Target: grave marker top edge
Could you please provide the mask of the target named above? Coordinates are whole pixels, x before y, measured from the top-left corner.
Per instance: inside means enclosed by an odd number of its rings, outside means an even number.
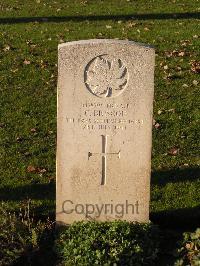
[[[141,46],[141,47],[155,50],[153,46],[144,44],[145,43],[136,42],[127,40],[109,39],[87,39],[89,40],[84,40],[74,41],[66,42],[58,45],[58,49],[59,49],[66,46],[77,45],[94,44],[106,44],[104,43],[111,44],[119,44],[130,45]]]

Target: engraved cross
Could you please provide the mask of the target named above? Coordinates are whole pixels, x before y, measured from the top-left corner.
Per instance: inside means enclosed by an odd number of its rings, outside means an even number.
[[[105,185],[106,183],[106,173],[107,167],[106,169],[107,163],[107,156],[112,155],[117,155],[120,160],[120,151],[118,152],[114,152],[108,153],[107,150],[107,139],[108,135],[101,135],[102,139],[102,152],[100,153],[96,153],[88,152],[88,161],[90,157],[94,155],[101,155],[102,159],[102,172],[101,185]]]

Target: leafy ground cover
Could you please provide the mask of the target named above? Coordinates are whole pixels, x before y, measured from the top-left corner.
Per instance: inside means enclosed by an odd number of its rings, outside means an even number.
[[[197,227],[200,216],[199,204],[200,200],[200,159],[199,155],[200,137],[199,109],[200,105],[199,87],[200,59],[199,53],[200,43],[200,5],[198,0],[189,1],[185,0],[153,0],[146,1],[118,0],[89,0],[61,1],[43,0],[29,1],[5,0],[0,3],[0,178],[0,199],[4,201],[11,210],[18,210],[30,201],[36,216],[54,215],[55,209],[55,169],[56,147],[56,92],[57,70],[57,47],[59,43],[75,40],[97,38],[110,38],[127,39],[154,45],[156,52],[155,85],[153,140],[152,165],[151,206],[151,220],[161,225],[174,227]]]
[[[63,227],[55,229],[55,222],[51,222],[48,218],[44,221],[36,221],[32,216],[29,204],[17,214],[10,213],[3,203],[0,207],[0,265],[5,266],[11,265],[22,266],[49,265],[47,266],[76,265],[150,265],[167,266],[174,265],[178,266],[195,265],[199,265],[200,251],[200,231],[199,227],[194,233],[185,232],[182,236],[176,231],[168,230],[160,230],[159,227],[150,223],[145,224],[131,223],[124,221],[106,222],[102,223],[96,222],[79,222],[67,227]]]

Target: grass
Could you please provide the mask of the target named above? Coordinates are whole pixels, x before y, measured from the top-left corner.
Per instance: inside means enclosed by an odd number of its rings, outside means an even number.
[[[37,215],[54,214],[55,210],[56,111],[57,53],[57,47],[59,43],[81,39],[102,38],[112,38],[127,39],[154,45],[156,50],[154,118],[156,125],[153,130],[152,173],[151,198],[151,218],[155,223],[165,224],[170,221],[172,225],[195,226],[200,216],[199,206],[200,198],[200,163],[199,150],[200,114],[199,109],[200,105],[199,88],[200,80],[195,63],[200,61],[199,55],[200,41],[200,9],[198,0],[189,1],[185,0],[170,1],[158,0],[141,1],[113,0],[100,0],[76,1],[62,0],[53,1],[47,0],[25,1],[5,0],[0,6],[0,134],[0,198],[7,203],[10,209],[17,210],[31,199],[32,207]]]

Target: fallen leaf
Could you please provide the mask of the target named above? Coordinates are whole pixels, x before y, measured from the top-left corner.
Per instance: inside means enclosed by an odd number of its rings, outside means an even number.
[[[191,64],[191,68],[192,72],[196,73],[200,73],[200,62],[194,61],[193,61],[189,64]]]
[[[44,173],[48,171],[44,168],[42,169],[38,168],[37,171],[40,173]]]
[[[12,73],[16,73],[18,70],[19,69],[15,69],[11,70]]]
[[[175,113],[175,109],[173,108],[166,111]]]
[[[182,57],[186,54],[184,53],[186,52],[182,51],[178,53],[178,56]]]
[[[30,46],[32,50],[36,48],[37,46],[37,44],[31,44]]]
[[[23,138],[22,137],[18,137],[16,138],[17,142],[19,142],[23,141]]]
[[[158,123],[157,123],[153,126],[157,129],[161,127],[162,126]]]
[[[27,172],[31,172],[34,173],[32,172],[42,174],[47,172],[48,171],[44,168],[35,167],[31,165],[30,164],[27,168]]]
[[[3,52],[4,50],[5,52],[10,50],[12,48],[8,45],[7,45],[3,48]]]
[[[28,173],[32,172],[36,172],[36,168],[34,166],[30,165],[27,167],[27,172],[30,172]]]
[[[26,65],[28,65],[32,63],[30,61],[25,59],[23,63]]]
[[[169,57],[176,56],[174,57],[178,56],[176,57],[182,57],[186,55],[186,52],[182,50],[181,51],[175,50],[171,51],[165,51],[166,56]]]
[[[168,80],[173,79],[173,74],[169,73],[167,76],[167,79],[170,79]]]
[[[168,152],[168,154],[172,156],[176,156],[179,152],[179,148],[175,147],[171,148]]]
[[[199,82],[197,80],[193,80],[193,85],[197,86]]]
[[[30,131],[33,133],[35,133],[37,131],[36,128],[32,128]]]
[[[127,25],[127,27],[131,28],[137,25],[137,23],[133,22],[129,22]]]
[[[190,87],[186,84],[183,84],[182,87]]]
[[[27,39],[26,44],[30,45],[28,44],[32,44],[32,40],[28,40]]]
[[[40,62],[40,66],[42,69],[47,67],[48,63],[47,63],[42,60]]]

